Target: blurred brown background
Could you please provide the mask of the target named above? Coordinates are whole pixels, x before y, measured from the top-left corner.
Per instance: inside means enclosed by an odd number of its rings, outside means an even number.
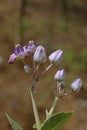
[[[79,76],[83,81],[83,87],[80,92],[68,96],[62,100],[60,100],[56,109],[55,112],[62,111],[74,111],[71,120],[60,130],[87,130],[87,114],[86,116],[87,110],[87,72],[87,0],[28,0],[0,0],[0,130],[12,130],[5,116],[5,112],[7,113],[17,121],[18,121],[21,126],[26,130],[32,130],[32,126],[34,122],[34,118],[33,114],[31,101],[30,96],[27,89],[30,84],[30,76],[23,71],[23,65],[19,61],[14,63],[13,65],[9,65],[8,62],[9,57],[13,50],[15,44],[21,43],[23,45],[27,44],[29,40],[35,40],[37,44],[41,44],[45,46],[47,51],[48,56],[52,51],[54,51],[57,49],[62,49],[64,52],[64,58],[61,64],[57,68],[53,67],[41,80],[38,84],[36,91],[37,102],[39,111],[40,112],[40,116],[42,120],[45,118],[45,109],[48,108],[48,111],[52,103],[54,96],[54,91],[56,88],[56,83],[53,78],[54,74],[59,68],[64,67],[66,71],[67,75],[67,84],[68,88],[72,81]],[[27,61],[31,66],[30,57]],[[43,70],[47,65],[46,64],[42,66]]]

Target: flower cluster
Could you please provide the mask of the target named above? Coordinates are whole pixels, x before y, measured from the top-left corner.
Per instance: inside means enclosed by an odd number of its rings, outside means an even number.
[[[39,73],[38,74],[38,70],[41,64],[46,62],[47,60],[47,56],[45,48],[41,45],[38,45],[38,47],[34,41],[29,41],[29,42],[26,46],[22,46],[19,44],[15,45],[15,48],[13,53],[11,54],[8,62],[12,64],[16,60],[22,60],[24,64],[24,69],[26,73],[28,73],[32,70],[30,69],[33,68],[33,73],[32,71],[33,79],[32,87],[34,90],[36,82],[38,81],[40,77],[46,73],[53,65],[57,65],[60,64],[61,61],[63,57],[63,51],[61,50],[57,50],[53,52],[53,53],[49,55],[48,60],[49,58],[50,64],[48,66],[43,72]],[[82,85],[82,80],[79,78],[78,78],[71,83],[70,89],[67,93],[66,90],[66,82],[65,78],[66,78],[65,70],[63,69],[59,69],[54,76],[54,78],[57,82],[57,92],[58,96],[62,96],[67,95],[72,92],[75,91],[81,90],[80,89]],[[33,67],[29,68],[31,67],[25,62],[25,58],[29,56],[27,55],[31,55],[33,59]]]
[[[23,59],[29,55],[27,54],[29,54],[33,55],[35,51],[36,47],[36,45],[34,41],[29,41],[28,45],[24,46],[22,46],[19,44],[15,45],[15,48],[13,53],[11,54],[8,62],[11,64],[14,63],[15,60],[19,60]]]

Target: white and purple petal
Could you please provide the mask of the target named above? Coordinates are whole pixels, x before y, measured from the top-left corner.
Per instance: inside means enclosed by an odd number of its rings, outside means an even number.
[[[8,63],[10,63],[10,64],[14,63],[14,61],[17,56],[13,53],[12,55],[11,53]]]
[[[20,44],[16,44],[18,45],[15,45],[14,53],[10,55],[9,61],[7,62],[12,63],[14,63],[14,60],[20,60],[26,57],[27,55],[27,53],[24,47],[23,48]]]
[[[24,47],[24,48],[26,51],[28,53],[32,55],[33,55],[36,49],[36,43],[33,41],[29,41],[27,46]]]

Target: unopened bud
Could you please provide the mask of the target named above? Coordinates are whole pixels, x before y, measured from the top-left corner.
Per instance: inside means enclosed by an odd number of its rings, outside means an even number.
[[[34,55],[34,61],[38,63],[44,63],[45,62],[47,58],[45,48],[44,47],[40,45],[40,46],[37,47],[35,52]]]
[[[62,50],[58,50],[56,51],[51,54],[50,54],[49,58],[50,62],[57,65],[61,62],[63,54],[63,51]]]
[[[61,88],[63,88],[63,90],[66,86],[66,81],[64,80],[62,81],[61,82]]]
[[[71,84],[71,89],[74,91],[79,91],[82,86],[82,80],[79,78],[75,79]]]
[[[31,71],[31,70],[30,66],[26,64],[25,66],[24,64],[24,69],[26,73],[30,73]]]
[[[63,94],[65,92],[65,88],[66,84],[65,80],[64,80],[60,82],[57,82],[57,91],[59,94]]]
[[[60,82],[64,80],[65,78],[65,70],[63,69],[59,70],[58,70],[55,75],[54,78],[55,79]]]

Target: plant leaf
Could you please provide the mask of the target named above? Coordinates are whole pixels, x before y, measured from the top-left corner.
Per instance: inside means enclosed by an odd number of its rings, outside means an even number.
[[[43,125],[42,126],[41,130],[57,130],[65,124],[71,116],[72,114],[72,112],[62,112],[55,114],[51,116],[51,117],[46,120],[45,121]]]
[[[6,113],[6,116],[10,124],[13,129],[14,130],[23,130],[23,128],[21,128],[21,126],[15,121]]]

